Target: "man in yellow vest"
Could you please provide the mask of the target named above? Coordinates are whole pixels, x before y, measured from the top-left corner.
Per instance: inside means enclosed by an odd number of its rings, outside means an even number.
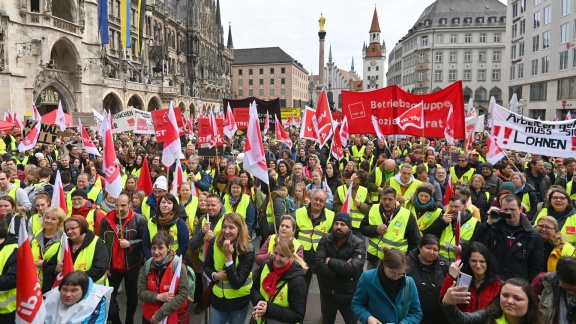
[[[366,188],[371,192],[372,198],[372,203],[377,204],[380,200],[380,195],[383,189],[385,184],[388,180],[396,175],[399,171],[396,161],[393,159],[387,159],[384,163],[377,167],[374,171],[370,173],[365,183]]]
[[[334,217],[334,212],[325,208],[327,196],[324,190],[316,189],[311,191],[310,196],[310,202],[308,206],[302,207],[295,211],[295,215],[298,231],[294,234],[304,248],[304,259],[310,268],[306,273],[305,279],[309,287],[313,272],[317,246],[321,238],[325,235],[332,229]]]
[[[188,182],[194,182],[196,188],[197,188],[201,191],[208,191],[210,187],[212,180],[212,176],[208,173],[203,172],[202,168],[199,164],[199,159],[197,155],[193,155],[188,158]]]
[[[412,165],[406,163],[402,165],[399,175],[397,174],[386,182],[386,186],[389,186],[396,190],[398,203],[399,202],[404,205],[415,193],[416,189],[422,182],[416,179],[415,179],[412,173]]]
[[[0,196],[8,196],[14,199],[17,205],[22,207],[26,211],[31,210],[32,206],[31,202],[29,200],[28,196],[24,190],[14,184],[10,182],[10,177],[11,173],[7,170],[2,170],[0,173]]]
[[[66,196],[67,208],[69,211],[72,207],[72,203],[71,196],[72,192],[76,189],[82,189],[86,191],[89,199],[93,201],[96,205],[100,206],[103,199],[102,188],[94,184],[91,185],[90,182],[93,178],[87,173],[81,173],[77,179],[76,187],[71,189]]]
[[[352,200],[350,203],[350,214],[352,218],[352,228],[355,235],[363,239],[363,236],[360,231],[360,224],[365,215],[369,212],[372,203],[371,200],[371,196],[367,188],[360,184],[365,182],[367,177],[367,172],[363,170],[357,170],[351,175],[350,184],[345,184],[337,188],[337,192],[334,196],[334,202],[333,206],[336,213],[342,211],[343,204],[347,195],[349,186],[352,185]]]
[[[400,141],[400,143],[396,148],[397,151],[400,159],[404,160],[405,157],[413,151],[407,142],[406,138],[402,138]]]
[[[420,232],[418,228],[416,217],[398,203],[397,198],[396,190],[390,187],[384,187],[381,194],[380,203],[373,205],[369,212],[363,220],[361,224],[361,232],[369,239],[368,243],[367,264],[368,269],[372,269],[376,268],[379,262],[383,257],[385,252],[384,249],[391,248],[398,249],[406,253],[412,249],[417,247],[420,240]]]
[[[17,250],[18,246],[17,239],[10,236],[8,232],[8,225],[5,219],[0,219],[0,268],[2,271],[0,274],[0,323],[15,323],[16,298]]]
[[[362,145],[362,140],[360,136],[357,136],[354,140],[354,144],[351,149],[351,152],[354,159],[354,161],[359,161],[362,156],[364,155],[365,147],[366,146]]]
[[[468,163],[468,159],[466,155],[460,154],[457,161],[457,165],[450,167],[450,172],[451,178],[453,183],[457,185],[468,185],[471,179],[475,172],[475,171]]]

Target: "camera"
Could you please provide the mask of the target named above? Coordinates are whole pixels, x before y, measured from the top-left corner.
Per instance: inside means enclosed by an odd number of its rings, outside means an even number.
[[[500,218],[509,219],[512,217],[511,213],[497,210],[491,210],[488,214],[491,218],[496,219]]]

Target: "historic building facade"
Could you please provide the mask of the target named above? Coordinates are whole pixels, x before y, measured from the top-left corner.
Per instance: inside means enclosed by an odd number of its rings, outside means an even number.
[[[386,76],[385,72],[386,66],[386,47],[384,39],[380,45],[381,32],[377,12],[375,7],[369,33],[369,40],[368,45],[364,44],[362,52],[363,58],[363,77],[365,81],[363,83],[363,90],[371,90],[383,88],[386,86]]]
[[[120,0],[107,0],[109,19],[109,44],[102,46],[98,30],[98,2],[94,0],[15,0],[0,2],[0,103],[0,107],[11,107],[18,112],[29,111],[32,100],[43,114],[55,109],[60,99],[66,112],[91,112],[90,107],[99,111],[106,109],[116,112],[131,106],[148,111],[168,107],[170,101],[184,111],[189,111],[194,114],[204,108],[219,108],[223,98],[232,96],[231,71],[233,49],[230,28],[228,32],[228,44],[224,44],[224,29],[221,23],[219,1],[205,0],[190,2],[175,0],[148,0],[145,10],[140,53],[137,49],[138,34],[137,1],[131,2],[131,48],[123,49],[120,40]]]

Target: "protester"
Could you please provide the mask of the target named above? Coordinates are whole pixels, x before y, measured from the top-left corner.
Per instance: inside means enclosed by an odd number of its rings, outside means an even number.
[[[352,229],[355,235],[363,239],[363,236],[360,230],[361,223],[365,216],[370,210],[372,202],[371,201],[371,196],[366,187],[365,187],[360,184],[365,182],[367,177],[367,172],[363,170],[359,170],[352,174],[348,183],[339,187],[334,197],[334,212],[341,212],[349,190],[349,186],[352,186],[351,194],[348,203],[348,205],[352,219]]]
[[[251,232],[255,225],[256,217],[254,204],[250,196],[244,193],[244,186],[240,178],[236,177],[236,178],[231,179],[227,186],[225,195],[223,201],[224,208],[229,212],[234,212],[240,214],[244,219],[248,227],[249,232]]]
[[[70,195],[71,196],[72,206],[68,211],[68,215],[79,215],[85,218],[89,225],[89,229],[95,233],[99,233],[99,227],[105,215],[98,207],[95,202],[89,199],[87,193],[84,189],[74,189]]]
[[[571,318],[573,310],[573,302],[576,298],[575,288],[576,284],[576,258],[570,256],[559,260],[556,267],[555,272],[541,273],[533,280],[531,285],[540,302],[539,310],[545,323],[570,323],[574,321]]]
[[[544,260],[543,268],[548,272],[555,272],[557,262],[564,257],[573,256],[576,251],[574,247],[562,233],[558,229],[558,223],[554,217],[548,216],[542,216],[537,222],[535,228],[539,233],[543,241],[543,262]]]
[[[291,215],[283,215],[280,219],[279,229],[277,234],[270,235],[262,245],[255,257],[255,262],[259,267],[267,260],[274,256],[274,249],[277,243],[281,241],[292,241],[292,245],[294,249],[293,253],[297,254],[300,258],[304,257],[303,247],[299,241],[294,238],[296,227],[296,221]]]
[[[406,205],[406,209],[408,209],[412,215],[416,216],[419,230],[423,233],[425,233],[429,226],[433,223],[444,214],[442,208],[437,206],[435,199],[433,197],[437,189],[429,183],[424,183],[424,182],[418,186],[415,193]]]
[[[537,223],[542,216],[552,216],[558,223],[558,227],[562,233],[567,237],[570,243],[576,244],[576,231],[572,230],[576,224],[576,209],[571,198],[569,196],[567,192],[561,189],[552,189],[548,194],[547,206],[539,212],[536,218]]]
[[[490,208],[493,197],[488,190],[489,189],[486,185],[484,176],[475,174],[477,175],[473,175],[470,184],[471,184],[470,193],[471,203],[478,208],[482,222],[486,221],[487,217],[487,212]]]
[[[21,208],[17,206],[13,198],[9,196],[2,196],[0,199],[0,218],[5,219],[8,225],[9,236],[10,235],[17,238],[20,226],[23,222],[21,221],[24,220],[24,225],[26,218],[24,212]]]
[[[61,249],[61,241],[64,233],[63,230],[64,221],[67,216],[64,210],[58,207],[46,207],[45,214],[41,221],[42,221],[40,230],[36,232],[31,241],[32,253],[36,268],[40,285],[44,294],[52,289],[56,275],[54,271],[58,263],[62,262],[60,253]]]

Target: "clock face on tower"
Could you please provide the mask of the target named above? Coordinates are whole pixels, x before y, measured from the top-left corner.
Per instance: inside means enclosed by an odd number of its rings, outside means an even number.
[[[375,66],[377,64],[375,60],[373,60],[369,63],[373,66]]]

